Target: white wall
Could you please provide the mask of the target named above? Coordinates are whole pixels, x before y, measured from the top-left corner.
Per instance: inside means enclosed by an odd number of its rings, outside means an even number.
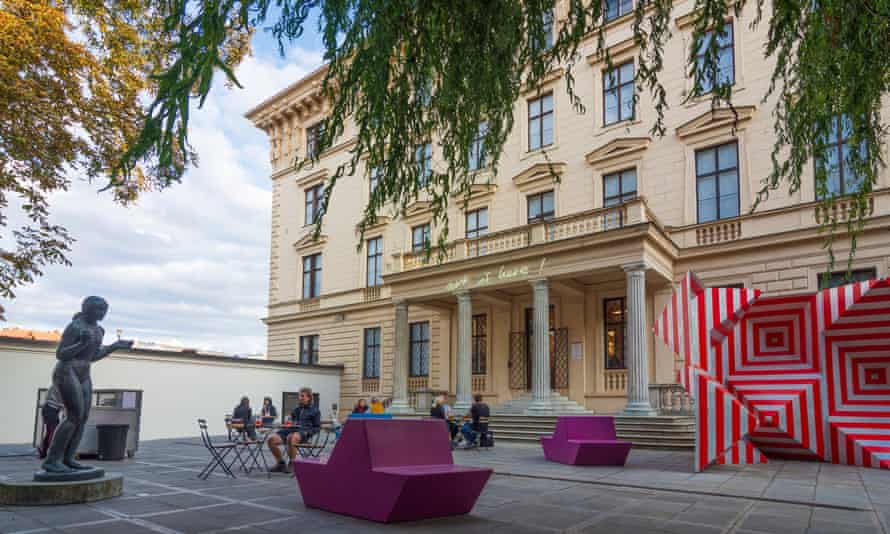
[[[119,388],[143,390],[140,440],[197,436],[196,418],[207,418],[212,433],[224,433],[224,414],[230,413],[243,394],[249,396],[255,409],[260,405],[264,396],[270,396],[279,409],[283,392],[294,392],[307,385],[320,395],[322,418],[330,418],[330,403],[339,402],[340,388],[340,369],[301,368],[291,365],[272,364],[264,361],[236,360],[220,362],[150,353],[146,351],[119,352],[92,365],[94,389]],[[25,443],[31,441],[38,388],[49,386],[55,361],[55,344],[36,342],[0,343],[0,418],[0,443]]]

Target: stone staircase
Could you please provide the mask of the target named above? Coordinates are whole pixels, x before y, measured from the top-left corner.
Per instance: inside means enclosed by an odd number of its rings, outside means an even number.
[[[533,396],[529,392],[505,402],[493,408],[492,412],[493,416],[502,415],[526,415],[529,407],[533,401]],[[565,396],[552,392],[550,403],[553,408],[553,413],[567,415],[576,414],[580,415],[593,413]]]
[[[694,450],[695,419],[691,416],[616,417],[616,430],[619,439],[630,441],[637,447],[676,450]],[[557,416],[541,416],[502,412],[499,405],[492,414],[490,428],[495,436],[495,440],[517,442],[538,443],[541,435],[552,433],[556,423]]]

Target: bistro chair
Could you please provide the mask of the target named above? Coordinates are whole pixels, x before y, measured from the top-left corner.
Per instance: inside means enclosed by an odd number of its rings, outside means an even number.
[[[232,478],[236,478],[230,467],[234,464],[236,460],[240,460],[240,456],[237,443],[228,442],[223,444],[214,444],[209,434],[207,427],[207,423],[205,419],[198,419],[198,424],[203,444],[210,454],[211,459],[202,471],[198,474],[198,478],[206,480],[217,467],[221,468],[226,474]],[[235,457],[232,461],[227,464],[225,460],[232,451],[234,451]]]
[[[303,458],[318,458],[323,452],[327,446],[334,432],[331,421],[322,421],[321,429],[312,436],[306,442],[302,442],[296,446],[297,454]],[[321,435],[324,434],[323,440]]]

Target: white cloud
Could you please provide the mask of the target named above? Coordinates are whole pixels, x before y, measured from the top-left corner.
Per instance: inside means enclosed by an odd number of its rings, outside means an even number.
[[[18,290],[18,299],[3,303],[10,325],[42,329],[62,329],[86,295],[97,294],[106,297],[112,307],[104,324],[111,337],[118,328],[126,335],[146,341],[171,341],[198,348],[237,352],[265,352],[265,329],[260,321],[267,303],[271,201],[267,139],[242,116],[246,111],[316,68],[321,62],[321,54],[295,47],[285,60],[270,53],[246,59],[236,72],[245,89],[228,89],[217,83],[201,110],[192,114],[190,141],[199,153],[200,166],[188,172],[182,183],[160,193],[149,193],[128,209],[113,204],[108,193],[97,194],[98,185],[75,180],[70,191],[55,195],[52,200],[53,222],[66,226],[76,239],[71,256],[73,267],[51,267],[34,285]]]

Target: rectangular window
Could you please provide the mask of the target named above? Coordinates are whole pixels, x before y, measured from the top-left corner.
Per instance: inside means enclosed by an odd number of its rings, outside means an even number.
[[[383,273],[383,237],[379,237],[367,240],[366,244],[367,252],[367,261],[366,265],[367,275],[366,283],[367,287],[381,286],[383,283],[382,277]]]
[[[483,314],[472,316],[472,373],[478,375],[485,375],[487,372],[487,316]]]
[[[363,375],[364,378],[379,378],[380,374],[381,346],[381,331],[380,327],[364,328]]]
[[[632,12],[633,8],[633,0],[605,0],[604,3],[605,21],[610,21]]]
[[[324,184],[318,184],[305,190],[305,217],[304,224],[308,225],[316,223],[317,219],[320,215],[324,194]]]
[[[430,224],[423,224],[412,228],[412,251],[416,253],[420,252],[424,252],[427,248],[430,241]]]
[[[468,162],[469,170],[474,171],[484,168],[487,164],[484,143],[487,132],[488,125],[486,121],[479,124],[476,135],[471,145],[468,157]]]
[[[634,81],[635,73],[634,61],[632,61],[603,72],[603,119],[604,125],[608,125],[634,119],[635,107],[634,99],[635,93],[635,85]]]
[[[825,155],[816,163],[823,168],[827,178],[826,186],[828,198],[856,193],[861,187],[863,179],[852,166],[852,159],[856,148],[850,146],[850,138],[852,134],[852,122],[845,116],[838,116],[832,123],[832,127],[825,142],[826,148]],[[859,158],[863,160],[866,156],[866,144],[862,142],[859,148]],[[821,200],[825,198],[817,189],[817,199]]]
[[[372,195],[376,189],[378,185],[379,177],[379,169],[374,168],[370,170],[369,179],[369,191]]]
[[[604,350],[605,358],[605,369],[626,369],[625,357],[626,323],[626,311],[624,298],[604,299],[604,322],[605,344]]]
[[[410,367],[409,371],[411,376],[427,376],[429,373],[429,321],[413,323],[409,325],[410,348],[411,352]]]
[[[737,143],[735,141],[718,146],[696,151],[695,155],[696,164],[697,213],[699,223],[702,223],[739,216],[740,207],[739,198],[738,152]]]
[[[321,292],[322,260],[322,256],[320,252],[309,256],[304,256],[302,260],[303,266],[303,276],[302,295],[304,299],[310,299],[319,297]]]
[[[636,198],[637,194],[637,180],[635,168],[626,170],[606,175],[603,178],[603,189],[604,207],[618,205]]]
[[[304,365],[317,364],[319,355],[319,335],[308,335],[306,336],[300,336],[300,348],[299,363]]]
[[[554,216],[554,194],[552,190],[527,196],[527,221],[529,225],[536,222],[551,220]]]
[[[862,269],[850,270],[850,279],[847,279],[847,271],[837,271],[829,273],[818,273],[816,282],[819,289],[835,288],[846,284],[871,280],[877,278],[877,271],[875,267]]]
[[[480,208],[466,213],[466,238],[471,239],[483,236],[488,233],[488,208]]]
[[[528,101],[528,143],[529,151],[536,150],[553,144],[553,131],[554,127],[553,106],[553,96],[551,92],[538,98],[532,99]]]
[[[316,156],[319,150],[321,137],[323,130],[323,123],[319,122],[310,127],[306,128],[306,152],[307,158],[312,158]]]
[[[537,47],[541,50],[548,50],[554,45],[554,10],[552,9],[544,13],[542,22],[543,28],[543,34],[541,46]]]
[[[722,85],[734,85],[734,36],[732,24],[726,24],[723,32],[716,37],[717,41],[717,82]],[[709,71],[704,70],[704,63],[708,48],[714,37],[714,30],[703,35],[696,57],[696,63],[701,85],[699,94],[705,94],[712,91],[715,84]]]
[[[418,167],[418,186],[423,188],[427,184],[432,172],[432,143],[425,143],[416,147],[415,152],[415,161]]]

